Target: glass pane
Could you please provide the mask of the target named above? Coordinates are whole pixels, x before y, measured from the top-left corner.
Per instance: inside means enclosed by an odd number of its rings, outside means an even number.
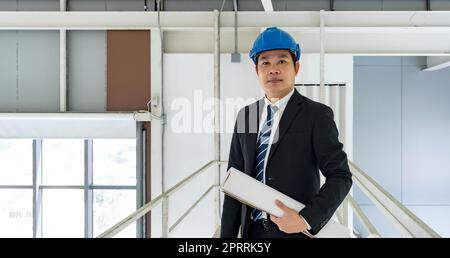
[[[94,184],[99,185],[136,185],[136,139],[95,139],[93,142],[93,176]]]
[[[84,140],[80,139],[44,139],[42,145],[42,158],[43,162],[42,165],[43,185],[84,185]]]
[[[33,161],[32,140],[26,139],[15,139],[13,140],[0,140],[0,185],[32,185],[32,165]]]
[[[94,202],[93,207],[94,211],[93,228],[93,235],[95,237],[102,233],[106,230],[132,213],[136,210],[136,190],[94,190]],[[130,238],[136,238],[136,223],[133,223],[116,235],[116,237],[123,238],[129,237]]]
[[[84,191],[75,189],[43,189],[43,198],[42,219],[43,237],[84,237]]]
[[[0,189],[0,237],[16,238],[17,237],[33,237],[32,220],[32,190],[24,189]]]

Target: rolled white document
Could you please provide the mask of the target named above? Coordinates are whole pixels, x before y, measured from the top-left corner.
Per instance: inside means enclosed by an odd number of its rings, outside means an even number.
[[[283,211],[275,204],[275,200],[279,200],[292,209],[296,210],[298,212],[303,209],[305,205],[271,187],[266,185],[252,177],[234,168],[230,168],[226,175],[224,182],[221,188],[224,193],[237,200],[251,207],[264,211],[277,217],[281,217],[283,215]],[[313,235],[308,232],[302,232],[310,237],[327,238],[349,238],[350,234],[349,229],[333,220],[331,220],[315,235]]]

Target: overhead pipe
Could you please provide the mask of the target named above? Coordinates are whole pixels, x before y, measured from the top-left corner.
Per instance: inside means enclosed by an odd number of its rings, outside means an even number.
[[[157,16],[157,23],[159,32],[160,40],[160,50],[158,54],[160,55],[159,59],[160,65],[160,76],[161,78],[159,86],[159,95],[152,99],[152,106],[158,109],[161,120],[161,147],[160,151],[161,161],[161,187],[163,194],[166,189],[166,182],[167,180],[165,172],[164,163],[164,140],[165,128],[164,101],[163,103],[164,95],[164,89],[163,85],[164,81],[163,73],[163,55],[164,51],[163,32],[160,19],[163,8],[163,0],[156,0]],[[169,232],[168,218],[169,202],[168,197],[164,195],[162,199],[162,237],[167,239]]]
[[[234,53],[232,53],[231,58],[231,62],[235,63],[239,63],[241,59],[240,54],[238,51],[238,30],[237,26],[238,22],[238,9],[237,0],[234,0],[234,41],[235,39],[234,46]],[[220,15],[219,16],[220,18]]]

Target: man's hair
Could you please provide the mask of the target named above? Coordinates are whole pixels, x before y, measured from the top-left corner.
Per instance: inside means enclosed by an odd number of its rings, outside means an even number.
[[[293,62],[294,67],[295,67],[295,63],[298,61],[295,61],[295,56],[292,52],[288,50],[289,53]],[[258,64],[260,53],[256,58],[257,61],[256,66],[258,66]]]

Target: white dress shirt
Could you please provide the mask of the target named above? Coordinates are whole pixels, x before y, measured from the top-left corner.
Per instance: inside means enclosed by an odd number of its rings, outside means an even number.
[[[273,105],[277,107],[277,111],[272,114],[272,127],[267,150],[265,156],[264,164],[263,183],[266,183],[266,174],[265,172],[269,155],[276,131],[277,131],[280,120],[288,102],[294,92],[295,88],[294,87],[287,95],[273,103],[264,95],[264,100],[265,104],[261,114],[259,127],[258,132],[258,137],[261,132],[261,130],[266,122],[267,114],[267,108],[269,105]],[[268,219],[267,213],[263,211],[262,216],[263,218]]]
[[[295,88],[285,96],[277,101],[273,103],[265,96],[264,99],[265,104],[261,114],[259,127],[258,132],[258,137],[261,130],[266,122],[267,114],[267,108],[270,104],[277,107],[277,111],[272,114],[272,127],[267,151],[265,155],[264,166],[264,181],[263,181],[265,184],[265,171],[269,154],[270,152],[271,146],[273,143],[274,137],[279,125],[279,122],[285,109],[288,102],[292,95],[293,95]]]
[[[274,137],[277,131],[279,124],[281,118],[289,100],[295,91],[294,87],[287,95],[273,103],[265,95],[264,100],[265,104],[261,114],[259,128],[258,133],[258,137],[261,130],[266,122],[267,114],[267,106],[272,105],[277,106],[277,111],[273,115],[272,127],[268,146],[267,151],[265,155],[264,166],[264,173],[263,182],[266,183],[266,172],[265,172],[269,155],[270,154],[271,146],[273,143]],[[262,218],[268,219],[267,212],[262,212]],[[304,219],[306,223],[308,230],[310,229],[308,222]]]

